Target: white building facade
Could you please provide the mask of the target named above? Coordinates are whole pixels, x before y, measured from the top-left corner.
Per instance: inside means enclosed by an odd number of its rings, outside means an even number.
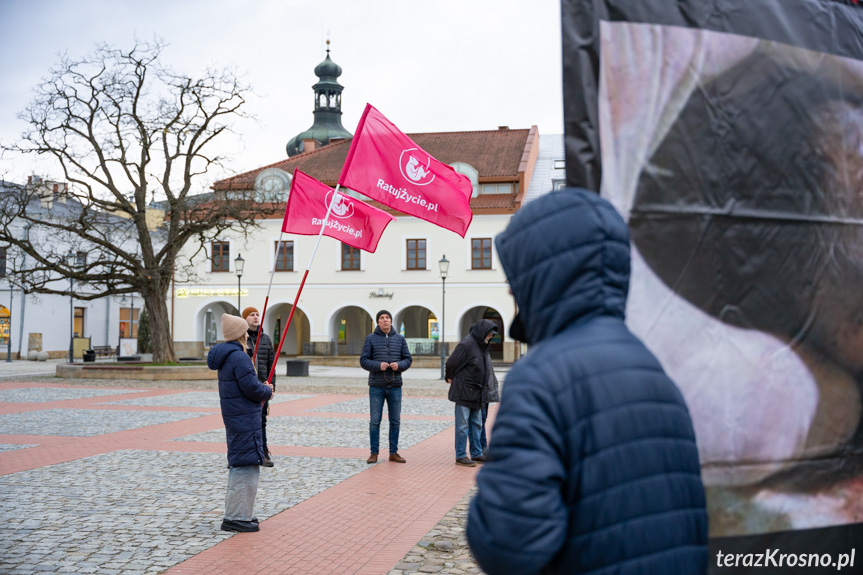
[[[492,347],[494,360],[510,362],[518,358],[522,348],[507,335],[516,310],[494,246],[494,238],[508,225],[520,193],[526,202],[559,185],[564,173],[562,135],[551,135],[526,144],[531,172],[521,185],[517,176],[512,176],[510,194],[497,194],[500,182],[486,188],[478,176],[472,205],[477,208],[465,238],[416,218],[398,214],[386,230],[375,253],[350,251],[335,239],[323,237],[284,340],[282,355],[324,358],[355,362],[366,336],[373,329],[376,312],[383,309],[392,313],[395,328],[405,335],[416,358],[428,357],[427,366],[438,360],[441,322],[448,351],[469,332],[470,325],[484,317],[497,322],[501,330]],[[235,313],[250,305],[262,311],[267,300],[263,329],[275,339],[282,334],[317,238],[280,233],[281,218],[262,221],[262,227],[247,238],[223,236],[195,259],[199,282],[176,286],[172,294],[175,345],[179,356],[201,357],[210,346],[221,339],[220,314]],[[272,166],[255,172],[257,188],[273,192],[272,182],[280,172],[285,186],[289,186],[290,175]],[[446,281],[442,281],[439,262],[445,256],[449,263]],[[501,203],[506,195],[512,208],[488,208],[489,201]],[[243,274],[237,281],[236,256],[244,258]],[[277,242],[289,242],[276,258]]]
[[[89,285],[58,278],[46,287],[65,292],[69,295],[28,293],[15,279],[16,275],[33,265],[32,258],[8,243],[0,246],[0,370],[5,359],[27,359],[31,352],[43,352],[50,358],[68,357],[73,347],[75,359],[81,362],[84,349],[96,346],[118,348],[121,338],[137,337],[139,316],[142,312],[143,300],[132,296],[83,299],[75,295],[97,294],[96,290]],[[76,266],[83,264],[89,256],[86,248],[58,245],[58,236],[47,228],[40,227],[39,221],[43,219],[67,219],[73,223],[82,209],[79,203],[55,192],[66,183],[43,180],[33,177],[27,185],[42,188],[41,198],[27,203],[26,218],[16,218],[8,223],[8,231],[13,237],[28,240],[40,253],[59,252],[67,253]],[[5,183],[0,194],[13,194],[25,186]]]

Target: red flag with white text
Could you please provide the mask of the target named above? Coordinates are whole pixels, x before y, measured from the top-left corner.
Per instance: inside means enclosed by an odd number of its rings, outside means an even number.
[[[368,103],[352,140],[338,183],[357,191],[385,205],[453,231],[464,237],[472,219],[469,203],[473,188],[468,178],[429,155]]]
[[[284,232],[302,235],[318,235],[333,194],[338,194],[323,234],[359,249],[374,253],[380,238],[388,224],[395,218],[389,214],[358,199],[350,197],[336,191],[299,170],[295,170],[292,182],[282,228]]]

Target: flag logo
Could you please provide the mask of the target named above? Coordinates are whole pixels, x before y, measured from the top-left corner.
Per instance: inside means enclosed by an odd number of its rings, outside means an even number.
[[[411,184],[422,186],[432,183],[436,176],[428,170],[431,163],[431,158],[426,155],[426,162],[423,166],[417,156],[425,155],[417,148],[411,148],[403,151],[400,156],[399,165],[403,176]]]
[[[344,195],[340,194],[336,202],[331,208],[331,215],[338,218],[343,219],[352,217],[354,213],[354,207],[352,202],[348,201]],[[332,198],[333,191],[326,193],[325,204],[323,205],[328,206]]]

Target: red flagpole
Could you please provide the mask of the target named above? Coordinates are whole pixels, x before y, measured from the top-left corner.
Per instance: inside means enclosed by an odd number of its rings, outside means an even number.
[[[273,365],[267,381],[271,383],[274,374],[278,358],[284,342],[287,332],[289,328],[301,293],[307,277],[309,273],[309,269],[307,268],[302,279],[298,290],[291,310],[284,329],[280,339],[278,347],[275,354],[276,360]]]
[[[279,355],[285,338],[287,333],[304,285],[319,246],[333,206],[339,196],[339,186],[338,184],[328,205],[328,209],[324,219],[306,270],[300,284],[290,313],[281,337],[274,362],[267,380],[270,384],[276,369]]]
[[[257,373],[257,365],[256,360],[258,349],[263,331],[265,314],[271,289],[278,256],[278,251],[281,243],[281,239],[284,232],[281,232],[275,250],[273,266],[270,280],[261,317],[258,336],[252,358],[253,366]]]

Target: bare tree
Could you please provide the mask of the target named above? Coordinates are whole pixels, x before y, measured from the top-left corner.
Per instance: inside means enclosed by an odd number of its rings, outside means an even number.
[[[208,69],[199,80],[178,74],[158,63],[165,44],[138,42],[129,52],[101,44],[91,55],[74,61],[64,57],[37,89],[34,99],[20,117],[30,124],[18,143],[5,147],[5,152],[48,155],[58,164],[68,185],[46,186],[41,182],[6,187],[0,198],[0,239],[16,253],[28,255],[26,269],[15,270],[15,281],[32,293],[67,294],[72,290],[55,280],[70,277],[76,286],[89,285],[89,290],[75,289],[75,297],[85,300],[136,292],[142,295],[149,315],[154,361],[174,361],[166,297],[175,274],[180,281],[192,278],[191,261],[178,261],[178,254],[188,241],[198,242],[192,258],[212,239],[228,229],[247,234],[260,218],[281,209],[247,196],[215,197],[211,194],[193,194],[193,187],[201,192],[206,174],[225,160],[213,151],[215,138],[231,132],[232,122],[247,116],[242,109],[249,91],[231,71]],[[164,218],[152,220],[153,205],[163,210]],[[28,227],[29,234],[19,233],[22,226]],[[70,258],[69,253],[87,254]]]

